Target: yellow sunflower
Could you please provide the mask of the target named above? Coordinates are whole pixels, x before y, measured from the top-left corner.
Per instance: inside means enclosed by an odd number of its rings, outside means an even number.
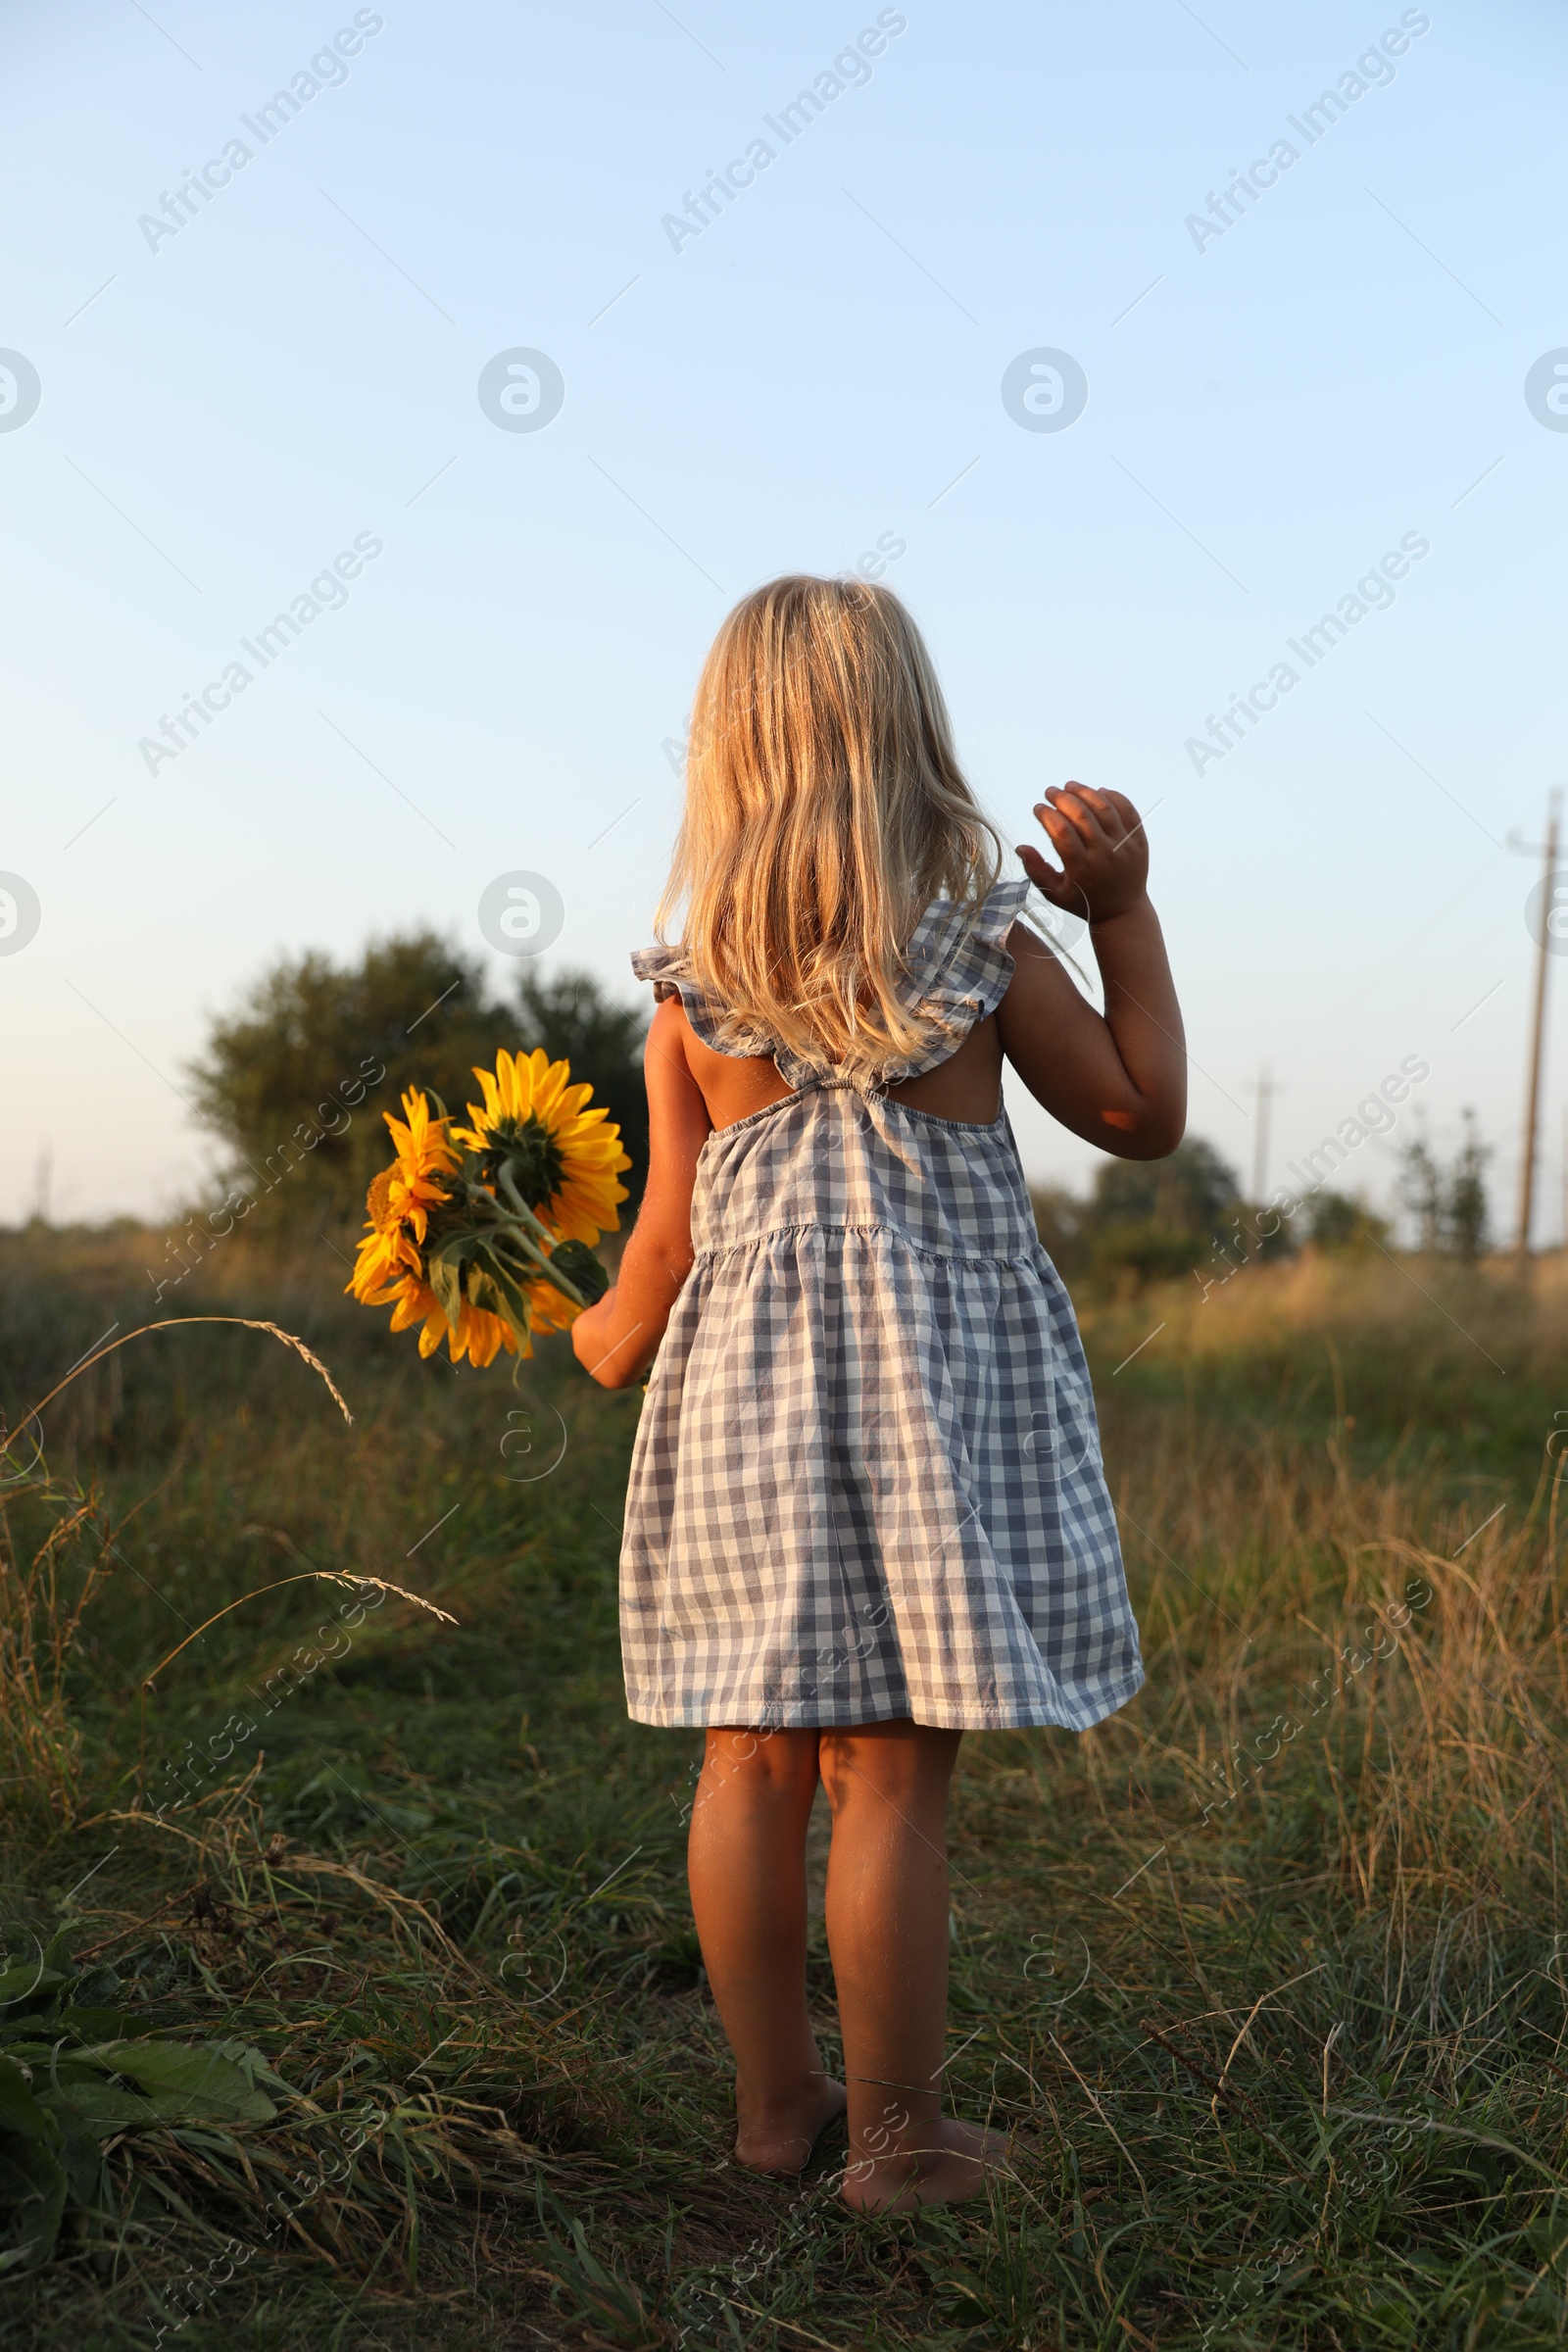
[[[349,1288],[361,1301],[378,1303],[370,1295],[405,1273],[423,1271],[419,1249],[426,1237],[429,1210],[445,1202],[450,1196],[434,1178],[456,1171],[460,1159],[445,1138],[444,1122],[432,1119],[425,1096],[412,1088],[403,1095],[404,1121],[383,1113],[397,1155],[392,1165],[374,1177],[367,1197],[368,1222]]]
[[[456,1330],[450,1329],[445,1312],[425,1280],[421,1247],[427,1236],[430,1214],[452,1197],[436,1179],[457,1171],[460,1159],[445,1137],[445,1122],[432,1117],[424,1093],[411,1088],[403,1097],[404,1121],[383,1113],[397,1153],[394,1163],[374,1177],[367,1197],[368,1222],[348,1290],[364,1304],[394,1306],[390,1329],[397,1333],[420,1322],[419,1351],[427,1357],[448,1335],[455,1363],[467,1354],[478,1369],[488,1364],[503,1346],[515,1353],[516,1340],[502,1319],[464,1302]]]
[[[389,1328],[396,1333],[422,1322],[418,1343],[420,1356],[429,1356],[448,1337],[452,1360],[457,1364],[467,1354],[475,1368],[485,1368],[504,1347],[509,1353],[517,1353],[517,1342],[511,1328],[500,1317],[462,1301],[457,1328],[450,1327],[446,1312],[433,1293],[418,1275],[407,1274],[400,1282],[366,1302],[395,1305]],[[522,1352],[531,1355],[531,1347],[525,1340]]]
[[[590,1083],[571,1085],[569,1061],[551,1061],[542,1048],[525,1054],[498,1054],[496,1072],[473,1069],[484,1095],[484,1106],[467,1105],[472,1128],[452,1127],[452,1139],[480,1156],[485,1181],[494,1183],[494,1167],[504,1156],[524,1201],[560,1239],[577,1239],[591,1248],[603,1231],[618,1229],[617,1204],[628,1197],[616,1174],[632,1165],[606,1106],[586,1108],[593,1091]],[[539,1328],[554,1328],[575,1314],[568,1301],[539,1285]]]

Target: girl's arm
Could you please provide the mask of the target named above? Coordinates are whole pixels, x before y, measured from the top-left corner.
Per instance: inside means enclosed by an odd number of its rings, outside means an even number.
[[[1108,1153],[1127,1158],[1160,1158],[1176,1149],[1186,1121],[1186,1057],[1181,1017],[1159,925],[1147,894],[1148,847],[1141,820],[1127,798],[1072,783],[1050,792],[1035,811],[1062,862],[1052,868],[1033,846],[1018,852],[1031,878],[1053,904],[1086,918],[1104,988],[1103,1015],[1082,997],[1054,954],[1021,923],[1008,935],[1017,969],[997,1015],[1004,1052],[1034,1097],[1063,1125]]]
[[[684,1050],[685,1018],[679,1001],[667,1000],[657,1007],[647,1038],[644,1068],[649,1107],[650,1164],[644,1199],[621,1258],[618,1280],[597,1304],[583,1311],[571,1325],[572,1346],[579,1361],[602,1386],[623,1389],[639,1379],[654,1357],[674,1301],[692,1266],[691,1203],[698,1157],[711,1127],[706,1104],[688,1066]]]

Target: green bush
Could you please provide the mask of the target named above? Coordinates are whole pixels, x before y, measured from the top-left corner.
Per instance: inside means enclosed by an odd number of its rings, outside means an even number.
[[[1184,1276],[1197,1268],[1200,1281],[1217,1247],[1230,1240],[1235,1263],[1245,1256],[1283,1254],[1292,1245],[1284,1231],[1262,1240],[1243,1222],[1239,1246],[1235,1229],[1246,1218],[1236,1174],[1207,1141],[1193,1137],[1160,1161],[1109,1160],[1100,1168],[1087,1199],[1058,1186],[1038,1188],[1032,1195],[1037,1226],[1049,1255],[1067,1278],[1085,1275],[1111,1288]]]
[[[190,1070],[199,1119],[228,1150],[220,1175],[229,1222],[243,1216],[247,1231],[272,1239],[357,1228],[369,1179],[390,1156],[383,1113],[398,1114],[402,1092],[413,1084],[434,1090],[456,1113],[477,1095],[472,1068],[493,1065],[499,1049],[569,1057],[574,1079],[588,1079],[618,1124],[634,1164],[624,1179],[635,1201],[646,1171],[647,1131],[641,1073],[643,1013],[610,999],[590,974],[565,970],[549,978],[524,966],[510,1001],[492,996],[481,964],[426,930],[371,942],[357,961],[341,965],[317,951],[282,959],[252,985],[234,1009],[213,1021],[206,1051]]]

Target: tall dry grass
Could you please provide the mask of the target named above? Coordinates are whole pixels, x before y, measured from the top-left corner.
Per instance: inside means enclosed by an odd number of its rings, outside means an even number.
[[[0,1762],[13,1815],[43,1812],[60,1832],[75,1827],[81,1806],[82,1740],[68,1707],[67,1686],[85,1620],[123,1554],[119,1544],[128,1522],[111,1525],[95,1494],[48,1468],[46,1417],[75,1387],[90,1393],[99,1370],[112,1365],[110,1411],[120,1388],[120,1350],[143,1338],[177,1347],[187,1329],[219,1323],[265,1333],[294,1352],[319,1377],[345,1420],[353,1420],[327,1369],[305,1343],[269,1320],[211,1314],[141,1326],[91,1350],[21,1412],[13,1429],[0,1419]],[[224,1614],[254,1595],[240,1594],[216,1613]],[[199,1627],[186,1640],[197,1641],[206,1628]]]
[[[1150,1788],[1210,1802],[1217,1769],[1234,1806],[1249,1796],[1266,1813],[1277,1788],[1315,1780],[1332,1811],[1336,1882],[1358,1907],[1398,1916],[1487,1894],[1518,1917],[1559,1916],[1558,1850],[1568,1825],[1562,1740],[1568,1725],[1568,1576],[1563,1553],[1568,1410],[1551,1402],[1559,1376],[1568,1400],[1566,1269],[1548,1262],[1524,1282],[1510,1266],[1486,1266],[1455,1281],[1439,1266],[1318,1258],[1259,1272],[1202,1302],[1172,1291],[1150,1303],[1146,1322],[1167,1324],[1135,1402],[1111,1396],[1104,1437],[1127,1551],[1139,1588],[1152,1690],[1093,1742]],[[1139,1315],[1127,1303],[1086,1318],[1098,1355],[1134,1344]]]
[[[528,1486],[501,1446],[512,1391],[416,1363],[311,1274],[229,1253],[191,1303],[278,1318],[332,1363],[357,1419],[314,1414],[297,1365],[232,1362],[199,1330],[73,1386],[48,1436],[64,1529],[98,1466],[102,1519],[128,1566],[87,1591],[88,1521],[61,1539],[7,1665],[50,1738],[5,1763],[75,1805],[74,1833],[44,1804],[12,1840],[12,1909],[121,1847],[77,1900],[81,1942],[116,1962],[149,2020],[247,2035],[310,2100],[218,2160],[148,2135],[115,2154],[119,2221],[84,2221],[81,2261],[121,2244],[113,2288],[71,2271],[60,2304],[27,2303],[41,2344],[68,2308],[108,2341],[141,2342],[139,2292],[181,2276],[202,2228],[236,2232],[298,2320],[254,2341],[329,2341],[350,2285],[388,2346],[545,2340],[639,2346],[1060,2346],[1469,2352],[1568,2342],[1568,2110],[1559,1856],[1565,1849],[1564,1272],[1353,1259],[1250,1269],[1219,1291],[1080,1301],[1150,1679],[1139,1699],[1087,1738],[1012,1733],[964,1741],[954,1806],[953,2104],[1025,2125],[1036,2152],[986,2211],[853,2229],[833,2203],[830,2151],[797,2195],[725,2167],[726,2064],[686,1920],[679,1827],[691,1742],[625,1724],[613,1642],[614,1505],[636,1409],[542,1362],[538,1390],[569,1436],[560,1470]],[[139,1678],[193,1625],[269,1576],[303,1565],[389,1575],[442,1599],[458,1629],[401,1612],[269,1720],[265,1740],[156,1825],[132,1809]],[[80,1277],[45,1267],[35,1299],[0,1239],[0,1376],[19,1410],[111,1317],[141,1269],[134,1245],[79,1244]],[[239,1609],[175,1659],[149,1724],[149,1758],[217,1723],[301,1638],[307,1587]],[[373,2066],[376,2094],[407,2137],[371,2148],[362,2193],[314,2205],[288,2253],[247,2207],[244,2181],[294,2158]],[[160,2170],[195,2219],[150,2225],[134,2184]],[[837,2055],[830,1974],[818,1942],[809,1980],[824,2049]],[[51,1528],[16,1520],[32,1562]]]
[[[13,1473],[0,1493],[0,1780],[10,1820],[41,1810],[68,1828],[78,1817],[81,1799],[82,1738],[67,1704],[67,1679],[83,1620],[110,1569],[109,1531],[94,1497],[45,1478]]]

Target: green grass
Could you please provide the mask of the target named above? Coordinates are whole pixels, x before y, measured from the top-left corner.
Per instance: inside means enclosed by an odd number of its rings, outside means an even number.
[[[554,1342],[521,1380],[427,1364],[336,1295],[336,1263],[277,1265],[221,1246],[160,1311],[256,1314],[307,1339],[355,1412],[349,1429],[310,1367],[262,1333],[204,1326],[141,1338],[74,1383],[45,1416],[46,1461],[11,1497],[3,1920],[14,1964],[74,1953],[85,1974],[0,2011],[71,2068],[70,2004],[112,2007],[136,2034],[234,2052],[274,2112],[142,2119],[81,2151],[54,2256],[0,2275],[8,2344],[81,2347],[419,2345],[1201,2347],[1542,2346],[1568,2338],[1562,1775],[1564,1578],[1547,1440],[1568,1404],[1560,1278],[1364,1262],[1250,1269],[1203,1304],[1176,1289],[1084,1310],[1151,1684],[1099,1732],[967,1738],[955,1791],[951,2091],[958,2111],[1018,2124],[1034,2144],[987,2205],[868,2223],[838,2206],[832,2142],[798,2188],[756,2180],[728,2162],[729,2073],[684,1900],[683,1820],[700,1741],[626,1721],[613,1608],[620,1497],[639,1397],[597,1393]],[[13,1420],[107,1328],[146,1318],[146,1236],[0,1236],[0,1381]],[[438,1602],[455,1626],[393,1597],[359,1617],[345,1587],[296,1581],[222,1617],[142,1694],[142,1678],[215,1609],[310,1568],[380,1577]],[[64,1537],[27,1641],[19,1583],[76,1486],[100,1513]],[[104,1568],[52,1694],[46,1638],[97,1558]],[[810,1973],[824,2043],[836,2051],[830,1972],[817,1925]]]

